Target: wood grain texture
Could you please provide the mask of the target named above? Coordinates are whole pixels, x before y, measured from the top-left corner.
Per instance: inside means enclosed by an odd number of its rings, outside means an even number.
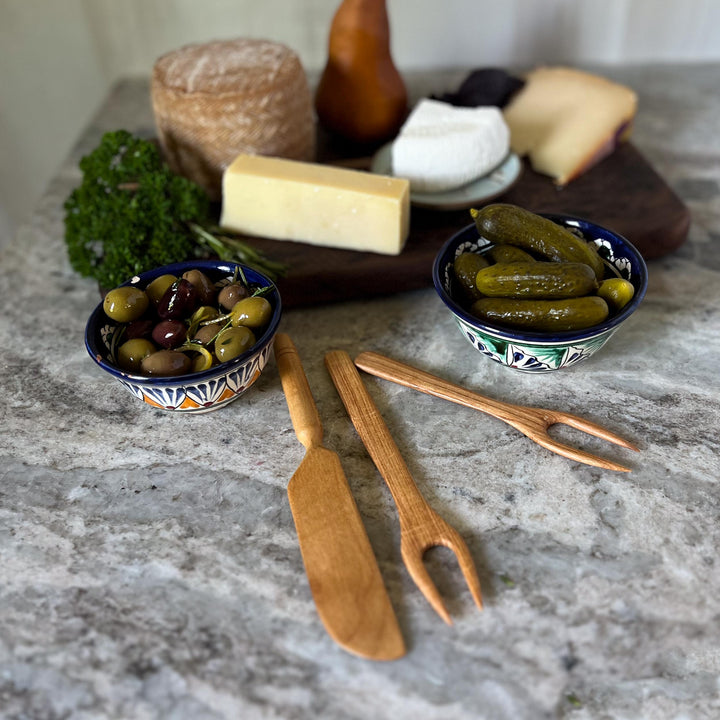
[[[648,261],[672,252],[686,240],[690,221],[689,210],[632,144],[625,143],[591,170],[562,189],[557,188],[549,178],[535,173],[525,162],[522,175],[513,188],[493,201],[513,203],[532,211],[575,215],[609,228],[630,240]],[[434,258],[446,240],[471,222],[468,210],[440,211],[413,207],[411,211],[411,229],[406,247],[398,257],[318,247],[302,243],[252,238],[252,243],[269,256],[289,264],[288,275],[278,281],[284,307],[289,308],[355,299],[364,299],[432,286],[432,266]],[[331,155],[320,156],[325,161],[336,162],[353,148],[334,148]]]
[[[623,447],[637,451],[637,447],[614,433],[593,422],[565,412],[517,405],[489,398],[419,369],[373,352],[362,352],[355,359],[356,366],[371,374],[455,403],[478,410],[501,420],[518,430],[539,445],[557,454],[578,462],[615,471],[630,472],[629,468],[557,441],[548,434],[548,428],[555,424],[564,424]]]
[[[405,655],[405,644],[366,531],[337,454],[322,446],[322,425],[297,350],[288,335],[277,334],[274,347],[275,356],[293,424],[298,438],[306,448],[305,457],[288,484],[288,496],[308,580],[318,613],[329,635],[343,648],[362,657],[375,660],[393,660]]]
[[[325,355],[325,362],[337,390],[358,433],[389,489],[397,507],[401,532],[401,553],[408,572],[429,603],[446,623],[453,624],[439,592],[423,564],[423,555],[429,548],[439,545],[447,547],[454,552],[476,605],[482,610],[482,601],[479,579],[471,555],[462,537],[430,507],[418,489],[388,428],[363,384],[358,372],[348,354],[341,351],[331,351]]]

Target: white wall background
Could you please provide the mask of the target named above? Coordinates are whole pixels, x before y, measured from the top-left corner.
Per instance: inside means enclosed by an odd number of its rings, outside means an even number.
[[[329,24],[340,0],[0,0],[0,243],[13,235],[16,227],[29,215],[47,184],[115,81],[125,75],[148,75],[157,56],[189,42],[244,36],[263,37],[283,42],[298,52],[308,72],[323,69]],[[401,71],[434,68],[475,67],[484,65],[526,67],[541,63],[595,64],[720,61],[720,0],[388,0],[393,40],[393,57]]]

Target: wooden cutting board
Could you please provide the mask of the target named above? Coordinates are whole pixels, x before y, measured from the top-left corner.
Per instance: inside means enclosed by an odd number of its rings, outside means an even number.
[[[536,212],[564,213],[588,219],[623,235],[638,248],[647,261],[674,251],[686,240],[690,222],[689,210],[631,143],[625,143],[598,165],[563,189],[558,189],[547,177],[534,173],[526,163],[518,181],[508,192],[492,201],[512,203]],[[289,271],[278,283],[284,307],[289,308],[356,299],[362,299],[432,286],[431,269],[435,255],[450,236],[471,222],[469,211],[438,211],[412,207],[411,230],[406,247],[399,257],[390,257],[374,254],[314,247],[306,244],[253,238],[252,244],[269,256],[289,264]]]

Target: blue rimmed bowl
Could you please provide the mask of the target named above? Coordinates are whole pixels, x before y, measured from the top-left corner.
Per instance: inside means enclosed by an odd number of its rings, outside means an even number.
[[[564,227],[595,246],[606,264],[606,277],[621,277],[630,281],[636,289],[632,300],[619,312],[600,324],[582,330],[550,333],[527,332],[482,322],[468,311],[459,300],[460,295],[455,285],[452,269],[455,258],[464,252],[481,252],[490,247],[490,242],[480,236],[474,223],[465,227],[450,238],[437,255],[433,267],[433,281],[438,294],[453,316],[464,337],[480,353],[505,366],[528,372],[548,372],[572,366],[587,359],[604,346],[613,334],[635,311],[643,300],[647,287],[648,277],[646,264],[638,250],[625,238],[603,227],[583,219],[558,214],[542,214],[547,218]]]
[[[241,268],[249,284],[273,288],[265,296],[272,305],[273,313],[269,323],[252,348],[237,357],[203,371],[172,377],[149,377],[127,373],[116,365],[116,354],[120,339],[120,325],[106,316],[102,302],[95,308],[86,325],[85,342],[88,353],[98,366],[135,396],[151,406],[165,410],[187,413],[202,413],[222,407],[237,399],[251,387],[260,375],[272,351],[272,344],[281,318],[282,308],[280,294],[272,281],[252,268],[232,262],[206,260],[177,263],[157,268],[136,276],[123,284],[144,288],[157,277],[166,274],[178,276],[191,269],[199,269],[219,286],[232,279],[237,269]]]

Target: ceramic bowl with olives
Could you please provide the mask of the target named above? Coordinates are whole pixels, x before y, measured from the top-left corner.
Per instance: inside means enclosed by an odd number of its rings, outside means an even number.
[[[173,264],[142,273],[116,288],[109,290],[89,318],[85,334],[86,349],[97,365],[116,379],[135,396],[152,406],[167,410],[195,413],[216,409],[236,399],[251,387],[262,371],[272,350],[272,344],[282,313],[280,294],[272,281],[254,269],[232,262],[201,260]]]
[[[465,339],[481,354],[505,366],[526,372],[541,373],[570,367],[586,360],[598,351],[638,308],[645,294],[648,282],[647,267],[639,251],[626,239],[613,231],[581,218],[554,214],[533,215],[515,207],[498,205],[471,212],[475,221],[454,234],[439,251],[433,266],[433,281],[439,297],[449,310]],[[560,246],[562,258],[554,257],[554,244]]]

